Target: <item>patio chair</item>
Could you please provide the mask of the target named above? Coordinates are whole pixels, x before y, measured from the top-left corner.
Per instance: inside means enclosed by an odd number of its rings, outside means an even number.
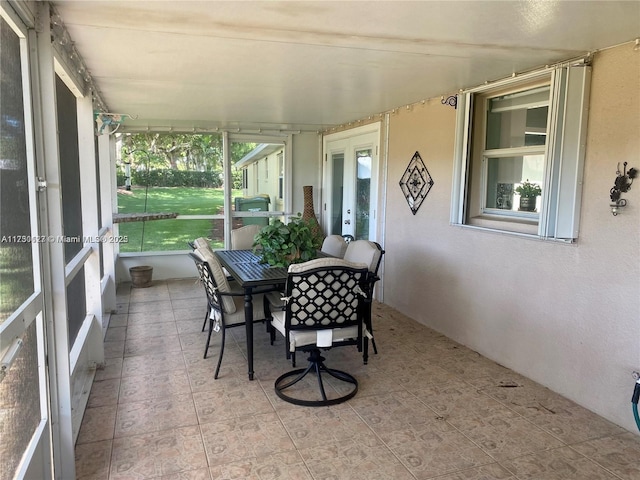
[[[251,224],[231,230],[231,250],[249,250],[253,248],[254,238],[257,233],[263,228],[259,225]]]
[[[213,252],[210,245],[209,241],[204,237],[200,237],[192,241],[186,243],[191,247],[193,251],[197,251],[199,249],[203,249],[209,252],[213,255]],[[236,285],[234,280],[223,267],[223,270],[232,289],[235,289]],[[205,328],[209,317],[209,309],[207,304],[207,311],[206,311],[201,331],[205,332]]]
[[[213,253],[209,254],[205,249],[198,249],[189,254],[195,262],[201,281],[204,287],[208,303],[208,317],[209,324],[208,335],[203,358],[207,357],[213,331],[220,331],[222,336],[217,366],[213,377],[217,380],[224,352],[227,329],[245,324],[244,299],[244,291],[232,291],[225,275],[219,262]],[[265,322],[263,302],[264,295],[257,293],[252,296],[255,307],[253,322]]]
[[[360,352],[363,345],[363,315],[366,310],[367,268],[365,264],[355,264],[334,258],[320,258],[303,263],[291,265],[288,271],[285,296],[286,310],[277,309],[269,313],[272,336],[277,331],[284,335],[287,358],[292,358],[295,368],[295,352],[301,350],[309,353],[307,368],[291,370],[277,378],[274,385],[276,394],[285,401],[303,406],[325,406],[344,402],[356,394],[358,387],[357,379],[346,372],[327,367],[319,350],[354,344]],[[306,398],[295,397],[284,392],[311,373],[316,375],[321,398],[309,399],[308,391],[303,393]],[[347,393],[329,398],[324,387],[323,373],[347,384]]]
[[[361,262],[368,265],[369,271],[367,285],[367,294],[371,300],[368,304],[368,310],[365,316],[365,323],[366,327],[365,336],[365,344],[370,338],[374,353],[377,354],[377,348],[373,334],[372,323],[372,311],[371,313],[373,294],[375,284],[379,279],[378,272],[384,251],[380,245],[376,242],[365,240],[356,240],[349,242],[343,259],[352,262]],[[369,351],[365,348],[365,354]],[[369,360],[365,357],[365,363]]]
[[[324,240],[321,247],[321,252],[325,253],[331,256],[338,258],[343,258],[347,248],[347,243],[344,238],[340,235],[328,235]]]

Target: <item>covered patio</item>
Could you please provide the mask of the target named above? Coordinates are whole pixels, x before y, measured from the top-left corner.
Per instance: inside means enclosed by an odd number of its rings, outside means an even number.
[[[246,379],[244,328],[230,330],[219,379],[213,377],[221,335],[216,336],[208,359],[201,359],[207,333],[200,331],[205,294],[190,280],[157,281],[151,288],[137,289],[124,282],[118,289],[118,313],[113,315],[105,339],[105,366],[98,369],[76,446],[76,475],[82,479],[174,478],[205,479],[381,479],[525,479],[566,480],[570,478],[633,479],[640,473],[633,453],[640,450],[638,437],[549,389],[489,359],[379,302],[374,307],[374,328],[379,351],[365,366],[355,347],[336,349],[325,353],[329,360],[357,377],[360,391],[346,404],[320,408],[300,407],[277,398],[273,388],[275,378],[292,368],[285,357],[282,337],[271,346],[263,325],[254,325],[256,377],[252,383]],[[304,389],[315,390],[312,381]]]
[[[630,401],[640,364],[640,190],[627,173],[640,166],[640,3],[634,1],[522,2],[306,2],[6,1],[1,3],[2,107],[0,289],[0,477],[33,479],[218,478],[614,479],[637,479],[640,442]],[[283,403],[273,393],[273,380],[289,368],[281,343],[271,346],[260,325],[256,325],[255,381],[248,381],[242,329],[233,332],[219,380],[213,380],[214,358],[202,359],[204,295],[187,250],[125,252],[118,200],[122,137],[136,133],[214,135],[220,140],[223,208],[205,216],[173,211],[169,219],[188,233],[202,219],[221,225],[218,244],[228,249],[232,229],[242,219],[290,217],[304,210],[303,187],[313,186],[313,209],[325,234],[347,234],[381,243],[385,252],[375,293],[374,324],[379,351],[365,366],[355,350],[328,352],[362,382],[357,396],[344,405],[311,410]],[[233,146],[242,143],[269,145],[270,156],[248,155],[240,187],[233,186]],[[269,191],[268,212],[239,212],[233,208],[236,192],[248,196]],[[151,288],[131,288],[129,266],[151,265],[155,272]],[[530,180],[539,188],[530,211],[518,206],[521,187]]]

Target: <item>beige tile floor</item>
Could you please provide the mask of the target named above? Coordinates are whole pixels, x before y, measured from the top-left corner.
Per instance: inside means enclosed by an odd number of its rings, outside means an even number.
[[[285,359],[282,338],[271,347],[263,325],[255,325],[255,380],[251,383],[246,376],[244,327],[229,330],[220,378],[213,380],[220,336],[215,337],[209,358],[201,359],[207,334],[200,332],[205,307],[204,293],[195,280],[156,282],[151,288],[133,289],[124,284],[118,290],[118,314],[113,316],[105,340],[106,366],[97,373],[76,446],[76,466],[78,479],[124,480],[129,479],[180,479],[401,480],[405,479],[474,480],[535,480],[640,479],[640,438],[520,375],[510,371],[381,304],[374,305],[374,324],[379,351],[365,367],[354,346],[327,351],[327,364],[353,373],[359,379],[359,392],[352,400],[336,406],[320,408],[298,407],[282,401],[272,392],[275,378],[292,367]],[[297,362],[306,363],[300,353]]]

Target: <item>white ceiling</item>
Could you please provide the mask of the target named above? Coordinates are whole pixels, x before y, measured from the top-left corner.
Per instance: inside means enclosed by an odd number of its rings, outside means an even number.
[[[61,1],[53,2],[110,111],[138,116],[122,125],[173,127],[318,130],[364,118],[428,98],[438,97],[543,65],[573,58],[592,51],[635,40],[640,34],[640,2],[602,1],[361,1],[349,2],[327,1],[126,1]]]

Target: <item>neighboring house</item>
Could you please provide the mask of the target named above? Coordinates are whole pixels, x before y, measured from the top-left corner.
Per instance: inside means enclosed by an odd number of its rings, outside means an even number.
[[[260,144],[236,163],[233,167],[243,171],[243,197],[248,198],[259,196],[269,196],[269,211],[284,211],[284,177],[285,171],[284,146],[277,144]]]

